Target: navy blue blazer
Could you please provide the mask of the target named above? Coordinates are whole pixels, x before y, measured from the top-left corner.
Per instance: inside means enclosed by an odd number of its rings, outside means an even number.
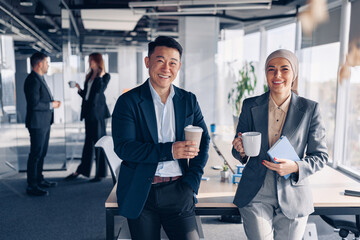
[[[27,105],[26,119],[25,122],[27,128],[49,128],[53,121],[54,113],[50,108],[50,104],[53,100],[51,94],[45,84],[46,84],[33,70],[27,77],[24,84],[24,91],[26,99]]]
[[[149,79],[145,83],[133,89],[118,98],[112,117],[112,133],[115,153],[123,160],[120,169],[117,188],[117,197],[119,212],[122,216],[129,218],[137,218],[141,213],[147,199],[156,170],[158,163],[164,161],[172,161],[172,146],[173,142],[162,143],[158,143],[157,126],[155,111],[152,97],[149,86]],[[179,159],[179,164],[183,174],[181,181],[188,184],[197,194],[203,172],[203,169],[206,164],[208,157],[209,142],[210,140],[206,125],[195,95],[191,93],[174,86],[175,93],[173,100],[175,115],[176,141],[185,141],[184,128],[188,125],[199,126],[204,130],[202,136],[199,155],[189,161],[189,166],[186,159]]]
[[[328,160],[328,156],[325,135],[325,129],[320,114],[318,103],[304,98],[292,93],[290,104],[283,128],[281,134],[287,137],[302,161],[297,162],[300,170],[298,174],[292,173],[289,179],[285,179],[276,174],[277,178],[276,182],[278,202],[283,214],[290,219],[306,216],[314,211],[311,191],[309,183],[308,177],[323,168],[326,164]],[[269,148],[268,133],[268,119],[269,91],[262,95],[244,100],[236,132],[243,132],[254,131],[261,132],[262,136],[262,141],[259,156],[251,158],[246,164],[246,158],[243,160],[233,146],[232,155],[246,165],[233,202],[239,207],[244,207],[253,199],[260,189],[263,184],[266,174],[267,168],[262,164],[262,160],[270,160],[267,152]]]

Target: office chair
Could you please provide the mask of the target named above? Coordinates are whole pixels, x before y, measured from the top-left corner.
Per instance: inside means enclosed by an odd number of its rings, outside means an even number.
[[[360,215],[352,216],[354,215],[320,215],[321,218],[327,223],[333,227],[337,229],[339,229],[339,236],[343,238],[341,239],[346,239],[346,238],[350,232],[354,234],[355,236],[354,240],[359,240],[360,232]]]
[[[104,136],[96,142],[95,147],[97,147],[102,148],[105,154],[106,158],[106,160],[110,168],[111,173],[114,185],[116,184],[120,166],[122,161],[116,154],[114,151],[114,146],[112,136]]]

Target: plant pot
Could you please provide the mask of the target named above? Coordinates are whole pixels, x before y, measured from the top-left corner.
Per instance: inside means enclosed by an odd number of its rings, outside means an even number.
[[[222,171],[220,172],[222,180],[223,179],[228,179],[230,175],[230,174],[229,170],[225,171]]]

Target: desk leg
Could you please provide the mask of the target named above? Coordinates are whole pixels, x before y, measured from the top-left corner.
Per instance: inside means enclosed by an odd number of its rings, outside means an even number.
[[[196,216],[196,221],[199,235],[200,239],[201,240],[206,239],[204,238],[204,234],[203,232],[201,220],[200,216]]]
[[[114,240],[114,215],[111,209],[106,209],[106,240]]]

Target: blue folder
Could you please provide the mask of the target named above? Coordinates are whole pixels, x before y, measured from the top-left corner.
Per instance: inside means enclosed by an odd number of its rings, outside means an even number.
[[[280,138],[267,152],[271,159],[274,163],[278,163],[275,161],[274,162],[274,157],[280,159],[287,159],[295,161],[300,161],[300,159],[295,150],[289,141],[286,136],[281,136]],[[284,178],[287,179],[289,178],[290,174],[286,175],[285,174]]]

